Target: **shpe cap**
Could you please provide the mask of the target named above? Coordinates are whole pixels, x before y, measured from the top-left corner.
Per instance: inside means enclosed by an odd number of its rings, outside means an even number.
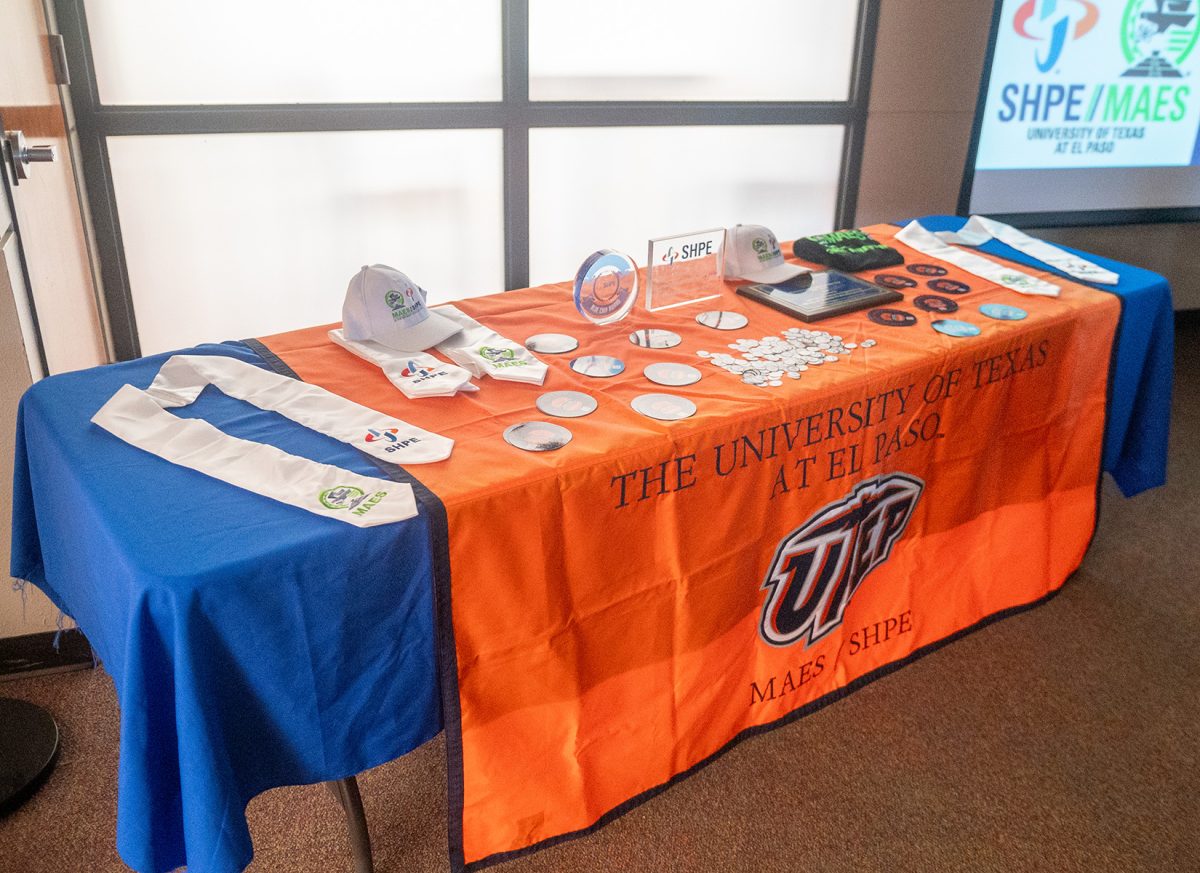
[[[342,312],[344,336],[348,339],[358,341],[370,340],[399,351],[413,352],[424,351],[462,330],[459,325],[429,309],[426,303],[426,292],[402,273],[387,265],[364,266],[349,282]]]
[[[740,224],[729,230],[723,266],[723,276],[726,280],[741,279],[759,283],[776,284],[810,271],[803,267],[787,263],[773,232],[764,226]]]

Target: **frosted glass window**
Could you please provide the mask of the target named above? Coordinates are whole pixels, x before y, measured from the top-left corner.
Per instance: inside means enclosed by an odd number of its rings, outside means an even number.
[[[764,224],[782,240],[833,229],[844,130],[842,126],[756,126],[533,129],[530,133],[531,280],[535,285],[572,278],[583,258],[598,248],[616,248],[644,266],[649,238],[744,223]]]
[[[338,321],[348,279],[364,264],[388,263],[429,291],[431,304],[496,291],[503,287],[502,138],[499,130],[453,130],[114,137],[108,140],[117,205],[141,347],[145,354],[208,342],[250,337]]]
[[[745,0],[736,4],[682,0],[610,0],[601,4],[577,0],[529,0],[529,54],[530,96],[533,100],[715,100],[846,101],[853,60],[858,3],[851,0]]]
[[[340,0],[335,3],[313,0],[86,0],[85,7],[100,99],[105,104],[197,104],[488,101],[501,98],[501,50],[500,3],[495,0]]]

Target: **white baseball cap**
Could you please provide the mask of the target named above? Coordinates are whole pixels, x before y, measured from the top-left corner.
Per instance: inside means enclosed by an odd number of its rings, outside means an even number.
[[[426,292],[402,273],[388,266],[376,264],[364,267],[350,279],[342,312],[344,336],[348,339],[358,341],[373,341],[395,350],[411,352],[424,351],[462,330],[459,325],[429,309],[426,304]]]
[[[726,280],[738,278],[755,282],[775,284],[810,271],[803,267],[786,263],[784,257],[774,233],[764,226],[740,224],[728,231],[727,243],[724,248],[723,276]]]

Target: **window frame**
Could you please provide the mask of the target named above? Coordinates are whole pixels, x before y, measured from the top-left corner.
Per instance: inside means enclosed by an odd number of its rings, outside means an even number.
[[[70,91],[92,221],[99,251],[102,281],[115,359],[129,360],[141,354],[107,147],[108,136],[442,129],[500,129],[503,143],[504,285],[509,290],[529,285],[529,130],[540,127],[785,125],[839,125],[844,131],[834,222],[837,227],[853,227],[858,190],[880,0],[860,0],[847,100],[826,102],[748,101],[531,101],[529,97],[528,0],[501,0],[502,88],[500,101],[411,103],[178,105],[105,105],[100,102],[83,0],[53,0],[71,71]]]

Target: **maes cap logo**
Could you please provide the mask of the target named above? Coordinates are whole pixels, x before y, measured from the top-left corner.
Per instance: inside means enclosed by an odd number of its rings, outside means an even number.
[[[772,259],[778,256],[782,256],[777,240],[771,234],[766,237],[756,237],[752,239],[751,247],[756,254],[760,262],[764,262]]]
[[[424,304],[411,285],[402,290],[392,289],[387,291],[384,296],[384,301],[391,311],[393,320],[401,320],[410,318],[419,312]]]
[[[858,483],[848,496],[825,507],[781,541],[762,587],[767,592],[760,624],[760,637],[771,646],[788,646],[806,637],[806,647],[818,641],[841,624],[846,607],[866,576],[889,557],[893,547],[905,530],[924,487],[923,481],[909,474],[895,473]]]
[[[1095,27],[1099,17],[1097,5],[1089,0],[1026,0],[1017,10],[1013,20],[1013,28],[1019,36],[1044,43],[1035,53],[1035,59],[1039,72],[1047,73],[1058,63],[1066,43],[1071,39],[1080,39]]]
[[[1133,65],[1121,75],[1128,77],[1182,78],[1183,74],[1178,68],[1195,48],[1200,31],[1198,27],[1194,0],[1128,0],[1121,22],[1121,47],[1126,61]]]

